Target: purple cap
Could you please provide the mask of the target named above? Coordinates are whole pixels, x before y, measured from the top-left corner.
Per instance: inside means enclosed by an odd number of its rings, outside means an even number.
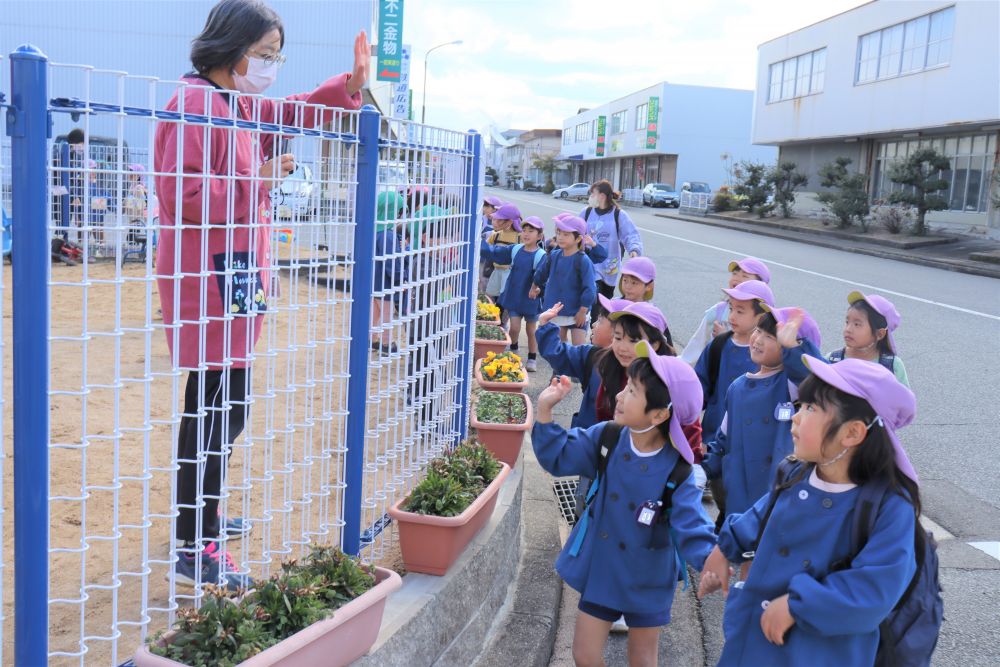
[[[626,315],[629,315],[637,318],[662,332],[666,331],[668,324],[666,318],[660,309],[649,302],[631,302],[623,309],[609,314],[609,318],[613,321],[617,320]]]
[[[519,210],[514,204],[508,203],[503,203],[491,216],[492,219],[499,220],[510,220],[514,229],[519,232],[522,229],[520,223],[522,218]]]
[[[620,267],[620,273],[623,275],[630,275],[645,283],[649,283],[654,281],[656,277],[656,270],[654,262],[647,257],[642,256],[638,256],[629,259],[622,263]]]
[[[681,359],[676,357],[657,355],[646,340],[636,343],[636,353],[638,357],[649,358],[655,372],[667,387],[671,399],[669,428],[671,444],[688,463],[693,463],[694,457],[689,443],[683,431],[682,426],[698,422],[704,403],[702,384],[692,367]]]
[[[537,216],[527,216],[522,222],[522,226],[529,225],[541,231],[544,231],[544,224],[542,220]]]
[[[879,364],[857,359],[846,359],[835,364],[828,364],[823,360],[803,354],[803,362],[817,378],[848,394],[864,399],[874,410],[881,425],[885,429],[894,448],[896,465],[902,472],[916,483],[920,483],[911,462],[896,435],[896,430],[910,424],[915,417],[916,405],[915,397],[912,391],[898,381],[893,373]]]
[[[562,219],[568,217],[573,217],[574,214],[573,214],[569,212],[560,212],[553,217],[553,221],[554,220]]]
[[[887,337],[890,349],[893,354],[897,354],[897,349],[893,336],[893,332],[899,325],[901,318],[893,303],[883,297],[876,295],[865,295],[859,291],[849,293],[848,302],[852,305],[859,301],[864,301],[887,320]]]
[[[129,165],[128,170],[135,172],[145,172],[145,166],[139,163],[134,163]]]
[[[734,288],[723,289],[722,291],[732,298],[738,301],[749,301],[756,300],[773,307],[775,306],[773,293],[767,284],[761,281],[755,280],[751,280],[743,282]]]
[[[602,294],[598,294],[598,300],[610,318],[610,314],[622,311],[634,302],[624,299],[610,299]]]
[[[572,215],[566,215],[562,216],[557,216],[552,219],[556,222],[556,229],[567,232],[576,232],[582,236],[587,234],[587,224],[582,218]]]
[[[746,272],[757,275],[762,282],[769,283],[771,276],[770,271],[763,261],[753,257],[746,257],[742,259],[729,262],[729,271],[732,272],[739,268]]]
[[[802,313],[803,319],[798,332],[800,338],[804,338],[810,340],[817,348],[821,348],[821,334],[817,323],[804,309],[792,307],[777,308],[764,303],[763,308],[772,313],[778,323],[786,323],[796,310]]]
[[[494,208],[498,208],[502,206],[504,202],[500,198],[496,196],[488,196],[483,199],[484,203],[494,207]]]

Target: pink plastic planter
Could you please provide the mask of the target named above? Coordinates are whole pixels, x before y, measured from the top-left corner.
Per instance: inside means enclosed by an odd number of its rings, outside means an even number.
[[[490,350],[498,354],[503,352],[511,342],[508,334],[504,331],[504,339],[496,341],[476,338],[474,340],[474,353],[475,359],[483,359]]]
[[[499,491],[510,470],[509,465],[504,465],[497,476],[465,511],[455,517],[440,517],[413,513],[401,509],[407,499],[398,500],[387,512],[398,525],[400,546],[405,567],[408,571],[443,576],[465,548],[490,518],[495,507]]]
[[[524,381],[516,382],[489,381],[484,379],[482,375],[482,366],[486,358],[476,360],[474,371],[475,378],[479,386],[485,390],[505,392],[521,392],[528,387],[527,376]]]
[[[319,665],[326,667],[344,667],[366,654],[374,643],[379,633],[387,595],[401,587],[402,581],[398,574],[388,569],[375,568],[376,584],[373,588],[336,610],[332,617],[316,623],[247,660],[240,663],[240,667],[308,667]],[[137,650],[134,660],[136,667],[176,667],[185,664],[150,653],[146,644]],[[170,642],[173,632],[165,634],[161,642]]]
[[[476,418],[476,409],[474,405],[470,419],[470,426],[477,431],[479,441],[500,460],[511,466],[515,465],[521,449],[525,432],[533,426],[533,412],[531,402],[525,394],[520,394],[526,404],[526,411],[525,424],[501,424],[481,422]]]

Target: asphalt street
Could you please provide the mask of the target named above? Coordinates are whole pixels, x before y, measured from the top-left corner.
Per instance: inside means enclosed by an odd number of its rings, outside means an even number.
[[[645,254],[657,263],[655,302],[667,316],[675,341],[686,342],[708,306],[720,300],[729,260],[750,254],[766,261],[772,272],[771,284],[779,305],[805,307],[822,327],[824,353],[843,346],[841,332],[849,291],[876,292],[892,300],[903,317],[895,338],[919,404],[916,420],[899,433],[920,476],[924,510],[939,537],[946,621],[933,664],[945,666],[1000,665],[1000,648],[995,640],[1000,599],[1000,561],[968,543],[1000,542],[1000,409],[1000,281],[702,225],[655,215],[651,208],[626,208],[642,235]],[[537,215],[547,222],[560,211],[580,213],[586,204],[563,201],[539,194],[490,189],[486,191],[518,205],[524,215]],[[708,603],[697,614],[704,622],[704,663],[714,664],[720,642],[721,604]]]

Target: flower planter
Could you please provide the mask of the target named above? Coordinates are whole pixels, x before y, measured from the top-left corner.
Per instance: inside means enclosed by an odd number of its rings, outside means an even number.
[[[474,324],[485,325],[495,325],[499,326],[501,324],[499,320],[483,320],[477,319]]]
[[[510,470],[509,465],[503,465],[496,477],[462,513],[454,517],[432,516],[414,513],[401,509],[408,498],[401,499],[388,509],[388,514],[398,524],[399,538],[404,564],[408,572],[416,572],[443,576],[465,548],[490,518],[495,507],[499,491]]]
[[[339,667],[348,665],[367,653],[378,637],[387,595],[402,586],[401,576],[391,570],[375,567],[376,584],[373,588],[336,610],[331,617],[316,623],[247,660],[238,664],[242,667],[295,667],[309,665],[323,665],[327,667]],[[134,662],[137,667],[177,667],[185,664],[151,653],[147,644],[136,651]],[[172,640],[173,632],[168,632],[160,641],[166,643]]]
[[[474,359],[480,359],[485,357],[488,352],[492,351],[498,354],[503,352],[511,342],[508,334],[504,331],[504,338],[500,340],[493,340],[474,338]]]
[[[521,393],[527,388],[529,382],[525,374],[525,380],[520,382],[492,381],[484,379],[482,373],[482,365],[486,359],[477,359],[474,369],[475,379],[479,386],[485,390],[491,391],[510,392]]]
[[[470,426],[476,430],[478,435],[477,439],[499,460],[511,466],[515,465],[521,449],[525,432],[531,429],[533,422],[533,412],[531,402],[525,394],[520,394],[526,406],[525,423],[517,424],[508,424],[481,422],[476,417],[476,406],[471,410]]]

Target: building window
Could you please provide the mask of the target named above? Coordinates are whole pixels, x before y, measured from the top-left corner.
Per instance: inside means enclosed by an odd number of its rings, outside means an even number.
[[[595,119],[590,122],[590,139],[594,141],[597,137],[597,120]]]
[[[816,93],[822,92],[825,76],[825,48],[772,64],[769,66],[768,102],[777,102]]]
[[[610,134],[615,135],[620,134],[625,132],[627,127],[627,111],[623,110],[612,115],[611,120]]]
[[[648,112],[648,103],[644,103],[637,106],[636,109],[635,130],[640,130],[645,129]]]
[[[588,140],[589,128],[589,123],[581,123],[576,126],[575,131],[575,138],[576,142],[582,142]]]
[[[949,63],[954,24],[954,7],[949,7],[938,11],[861,36],[858,41],[856,75],[856,84],[891,78]]]
[[[571,143],[573,138],[573,133],[568,129],[564,129],[562,139],[563,137],[563,145],[567,145]]]
[[[951,168],[940,173],[940,177],[949,182],[948,188],[941,193],[948,203],[948,210],[964,212],[986,212],[989,199],[990,179],[993,169],[997,137],[995,133],[955,137],[881,142],[878,147],[874,175],[873,195],[875,199],[887,199],[891,192],[903,189],[902,185],[892,182],[887,174],[892,164],[903,159],[920,148],[932,147],[950,160]]]

